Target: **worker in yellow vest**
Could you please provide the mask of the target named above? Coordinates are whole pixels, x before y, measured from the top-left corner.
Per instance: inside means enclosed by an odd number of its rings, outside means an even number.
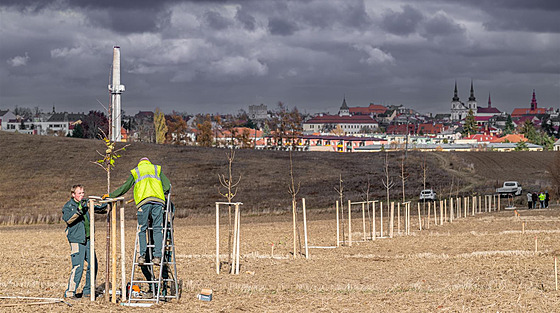
[[[145,157],[140,160],[137,167],[131,170],[131,174],[123,185],[109,195],[112,198],[118,197],[124,194],[134,186],[134,199],[137,209],[137,217],[140,227],[140,231],[138,235],[140,247],[138,262],[139,266],[146,264],[146,248],[147,244],[146,237],[146,231],[148,227],[148,218],[152,218],[153,233],[154,245],[155,245],[152,262],[155,266],[161,264],[162,250],[162,231],[163,207],[166,201],[165,194],[169,192],[170,188],[170,180],[161,172],[161,166],[153,164]]]
[[[546,197],[545,193],[541,191],[539,195],[540,207],[541,208],[545,208],[545,203]]]

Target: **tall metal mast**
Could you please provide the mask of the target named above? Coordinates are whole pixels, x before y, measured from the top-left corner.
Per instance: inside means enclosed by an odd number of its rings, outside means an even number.
[[[120,78],[120,46],[114,46],[113,49],[112,79],[112,84],[108,86],[108,88],[111,94],[111,107],[110,111],[111,127],[111,131],[110,139],[115,142],[122,140],[121,133],[121,93],[125,91],[125,86],[121,85]]]

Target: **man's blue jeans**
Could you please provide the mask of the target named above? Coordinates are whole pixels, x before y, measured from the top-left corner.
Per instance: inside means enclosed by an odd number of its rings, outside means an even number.
[[[148,227],[148,222],[150,216],[152,218],[152,222],[154,241],[155,249],[154,247],[153,257],[157,257],[161,258],[162,254],[162,231],[163,209],[163,204],[155,203],[148,203],[143,205],[138,209],[137,214],[138,224],[140,225],[139,240],[140,249],[139,253],[141,256],[145,256],[147,245],[146,235],[146,231]]]

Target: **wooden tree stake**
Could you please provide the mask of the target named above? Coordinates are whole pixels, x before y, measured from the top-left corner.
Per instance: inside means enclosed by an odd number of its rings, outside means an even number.
[[[372,213],[373,217],[372,230],[372,240],[376,240],[376,209],[375,211],[376,202],[373,202],[372,205]]]
[[[421,215],[421,210],[420,203],[417,203],[418,209],[418,219],[419,227],[419,231],[422,231]]]
[[[367,203],[362,203],[362,211],[363,227],[363,239],[365,242],[367,238],[366,233],[366,228],[365,211],[365,204]]]
[[[340,245],[340,231],[339,214],[339,203],[340,202],[336,201],[336,246],[339,247]]]
[[[394,202],[391,202],[390,209],[390,218],[389,233],[389,237],[392,238],[393,238],[394,230]]]
[[[306,259],[309,259],[308,242],[307,229],[306,210],[306,205],[305,198],[302,198],[303,215],[304,231],[304,235],[305,253]]]
[[[124,200],[119,200],[120,212],[120,234],[121,240],[120,244],[121,248],[121,301],[123,304],[126,300],[126,277],[125,260],[126,262],[125,253],[125,215]],[[94,294],[94,289],[92,289],[92,294]],[[168,221],[163,221],[166,222]]]
[[[95,266],[95,227],[94,204],[94,200],[90,199],[89,202],[89,208],[90,230],[90,261],[88,266],[90,270],[90,291],[91,289],[90,298],[91,301],[95,301],[95,283],[96,285],[95,274],[96,270]]]
[[[219,246],[219,205],[220,204],[216,203],[216,273],[219,274],[220,274],[220,265]]]
[[[352,237],[351,220],[351,202],[352,201],[348,200],[348,234],[349,246],[352,246]]]

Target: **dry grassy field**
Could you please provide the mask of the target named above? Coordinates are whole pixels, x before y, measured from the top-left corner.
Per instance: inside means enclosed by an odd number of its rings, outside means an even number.
[[[243,216],[241,232],[241,269],[239,275],[216,274],[214,260],[215,242],[214,217],[210,215],[177,220],[175,233],[179,276],[183,281],[182,299],[158,305],[158,311],[224,312],[541,312],[557,312],[560,305],[560,291],[555,290],[553,257],[560,255],[560,209],[519,210],[521,217],[515,217],[512,210],[478,214],[420,231],[413,215],[411,235],[397,234],[392,238],[353,242],[352,247],[345,246],[334,249],[310,248],[310,259],[292,258],[291,215],[262,216]],[[69,250],[61,224],[54,225],[1,226],[0,242],[3,249],[0,265],[0,296],[62,297],[70,267]],[[309,241],[312,246],[334,246],[336,239],[334,215],[326,213],[309,213]],[[1,308],[22,311],[50,310],[55,312],[70,311],[138,311],[142,309],[125,308],[99,300],[94,303],[82,299],[69,307],[63,304]],[[126,227],[128,263],[132,254],[135,224],[131,222]],[[202,288],[214,289],[214,299],[210,302],[198,301],[196,296]],[[104,269],[104,249],[99,245],[100,268]],[[98,221],[97,239],[103,239],[106,234]],[[354,228],[360,229],[360,215],[355,213]],[[362,232],[353,231],[353,240],[361,240]],[[227,236],[222,236],[221,245],[226,246]],[[270,254],[272,242],[275,246],[274,257]],[[538,240],[538,251],[535,253],[535,236]],[[102,269],[98,277],[105,277]],[[220,233],[228,232],[223,226]],[[526,226],[522,234],[522,221]]]
[[[236,200],[243,202],[241,237],[241,275],[216,274],[214,264],[215,243],[213,207],[215,201],[220,201],[217,175],[226,172],[225,150],[217,149],[134,143],[125,152],[113,174],[113,189],[126,180],[130,170],[143,155],[162,165],[173,186],[173,199],[177,208],[176,239],[179,278],[183,280],[182,299],[158,306],[160,311],[233,312],[299,312],[556,312],[560,306],[560,292],[555,290],[553,257],[560,255],[560,209],[557,205],[548,210],[520,210],[517,218],[511,210],[478,214],[419,231],[417,216],[412,216],[413,233],[409,236],[396,233],[395,237],[361,242],[361,211],[353,212],[353,245],[336,248],[310,248],[310,259],[292,257],[292,230],[288,186],[289,156],[288,152],[241,150],[237,151],[234,173],[243,177]],[[100,141],[0,133],[0,269],[0,296],[62,297],[70,270],[69,248],[60,219],[61,206],[68,200],[70,185],[77,183],[86,184],[86,195],[100,195],[106,192],[105,174],[92,163],[103,146]],[[427,185],[442,194],[465,195],[490,193],[505,180],[519,180],[526,190],[536,191],[554,186],[550,175],[559,154],[552,152],[521,152],[423,153],[411,151],[407,163],[406,198],[415,201],[423,186],[421,165],[425,159],[428,168]],[[299,196],[307,199],[310,246],[331,247],[336,241],[334,205],[339,175],[344,179],[345,200],[361,201],[368,177],[371,183],[370,197],[381,200],[385,192],[382,183],[384,154],[353,154],[305,152],[293,154],[296,180],[302,182]],[[0,310],[31,311],[140,311],[98,301],[94,303],[80,301],[69,307],[63,304],[8,307],[1,306],[12,302],[0,300]],[[127,271],[130,271],[135,229],[135,207],[127,205],[126,247]],[[401,197],[399,153],[390,153],[389,166],[395,186],[391,191],[391,198]],[[203,287],[215,290],[212,302],[198,301],[196,296]],[[100,261],[99,278],[104,277],[105,259],[104,244],[98,244],[97,250]],[[102,217],[97,220],[97,242],[102,242],[106,236]],[[523,197],[517,197],[516,206],[524,208]],[[228,236],[222,235],[221,246],[226,247]],[[221,233],[227,234],[226,226],[222,226]],[[557,198],[553,194],[552,203],[557,204]],[[539,242],[535,253],[535,236]],[[271,256],[271,244],[276,248]]]

